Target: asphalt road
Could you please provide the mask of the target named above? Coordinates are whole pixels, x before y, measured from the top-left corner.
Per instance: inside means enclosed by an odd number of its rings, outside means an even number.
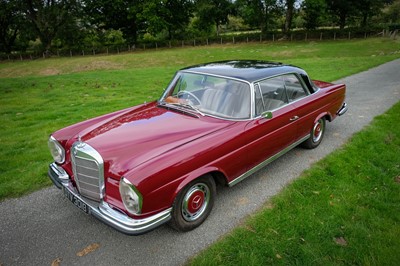
[[[280,191],[282,187],[300,175],[303,170],[342,145],[356,132],[360,130],[376,116],[384,112],[400,100],[400,59],[338,81],[347,83],[347,101],[350,109],[345,115],[328,124],[323,143],[316,150],[306,150],[296,148],[276,161],[232,188],[218,188],[215,207],[205,223],[195,230],[187,233],[178,233],[166,225],[144,235],[138,236],[129,236],[119,233],[90,216],[86,215],[65,199],[60,191],[54,187],[44,189],[21,198],[0,202],[0,265],[51,265],[53,261],[65,265],[181,265],[189,258],[212,243],[238,225],[249,215],[261,207],[265,201]]]

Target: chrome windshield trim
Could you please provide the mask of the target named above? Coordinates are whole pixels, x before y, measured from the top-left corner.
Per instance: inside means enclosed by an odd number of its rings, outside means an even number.
[[[272,156],[267,159],[254,167],[240,176],[228,183],[229,187],[231,187],[235,185],[251,175],[267,165],[277,159],[291,150],[309,138],[310,138],[310,135],[306,135],[306,136],[302,138],[294,143],[290,145],[283,150]]]

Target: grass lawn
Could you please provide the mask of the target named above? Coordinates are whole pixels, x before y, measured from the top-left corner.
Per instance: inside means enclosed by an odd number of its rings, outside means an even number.
[[[266,204],[262,210],[249,218],[244,223],[190,261],[189,265],[399,265],[400,259],[400,127],[399,119],[400,104],[399,102],[386,113],[378,117],[364,130],[356,134],[346,146],[334,152],[315,165]]]
[[[10,197],[20,196],[52,184],[47,176],[47,168],[52,159],[47,148],[47,139],[51,132],[76,122],[144,102],[157,99],[176,70],[184,66],[204,62],[229,59],[258,59],[279,61],[296,65],[305,68],[312,78],[329,81],[344,77],[400,57],[400,42],[383,38],[376,39],[312,42],[281,42],[258,44],[215,45],[211,46],[153,50],[109,56],[58,58],[43,60],[7,62],[0,63],[0,122],[2,126],[0,133],[0,200]]]

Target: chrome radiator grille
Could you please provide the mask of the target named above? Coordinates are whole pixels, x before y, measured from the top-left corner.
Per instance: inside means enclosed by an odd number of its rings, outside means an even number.
[[[103,160],[99,153],[93,148],[89,145],[85,143],[81,142],[76,142],[73,146],[71,151],[72,167],[74,174],[75,180],[79,193],[83,196],[91,199],[96,201],[100,201],[103,197],[104,193],[104,175]]]

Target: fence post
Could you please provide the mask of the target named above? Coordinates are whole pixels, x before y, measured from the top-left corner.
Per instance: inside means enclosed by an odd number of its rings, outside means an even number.
[[[233,35],[232,40],[233,44],[235,44],[235,37]]]
[[[307,41],[308,33],[306,31],[305,36],[305,41]]]
[[[20,61],[23,61],[22,54],[20,52]]]
[[[321,41],[323,37],[323,33],[321,31],[320,35],[320,39]]]
[[[184,47],[184,41],[182,39],[182,47]]]
[[[158,48],[158,43],[156,41],[156,51]]]
[[[109,54],[109,48],[108,47],[106,48],[107,54],[108,56]]]
[[[93,47],[92,52],[93,50],[93,55],[95,55],[95,49]]]
[[[351,32],[349,30],[348,37],[349,41],[351,38]]]
[[[222,37],[221,36],[220,40],[221,46],[223,43]]]
[[[272,37],[273,35],[273,43],[275,40],[275,35],[273,33]]]
[[[193,43],[194,48],[196,45],[196,40],[194,38]]]
[[[85,56],[84,50],[82,50],[82,55]]]
[[[247,36],[246,40],[247,44],[249,42],[248,38]]]
[[[171,41],[169,41],[169,48],[171,48]]]
[[[262,41],[262,34],[260,34],[260,44]]]
[[[290,37],[291,41],[293,41],[293,36],[292,32]]]
[[[209,41],[207,37],[206,41],[207,47],[209,45]]]
[[[70,50],[70,57],[72,57],[72,50]]]
[[[365,40],[367,37],[367,33],[365,31],[364,38]]]
[[[334,40],[336,40],[336,32],[334,32]]]
[[[117,54],[119,54],[119,47],[117,47]]]

